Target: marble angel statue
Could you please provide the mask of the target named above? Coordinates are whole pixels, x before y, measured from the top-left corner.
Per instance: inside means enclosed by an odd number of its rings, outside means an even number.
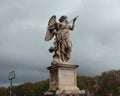
[[[69,31],[74,29],[75,23],[76,20],[78,16],[74,18],[71,22],[68,22],[67,17],[68,16],[61,16],[58,23],[56,20],[56,16],[54,14],[50,19],[48,23],[48,26],[47,31],[45,37],[45,41],[50,41],[54,36],[54,41],[53,46],[49,48],[49,52],[53,53],[54,52],[52,64],[70,64],[70,58],[71,54],[70,56],[72,45],[72,41],[71,43]],[[72,25],[68,24],[72,22]]]

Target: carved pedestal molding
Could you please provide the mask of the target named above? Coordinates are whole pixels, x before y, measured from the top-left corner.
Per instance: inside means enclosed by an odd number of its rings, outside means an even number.
[[[78,65],[62,64],[56,64],[56,65],[54,64],[47,68],[49,70],[50,74],[49,82],[50,86],[49,84],[49,90],[44,94],[47,96],[83,96],[81,95],[85,93],[84,90],[79,90],[79,88],[77,86],[76,73],[76,69],[78,66]]]

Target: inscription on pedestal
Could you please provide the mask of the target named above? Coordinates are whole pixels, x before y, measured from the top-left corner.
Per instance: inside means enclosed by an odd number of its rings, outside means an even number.
[[[71,68],[60,68],[59,71],[59,88],[63,90],[74,90],[76,86],[76,78],[75,69]]]

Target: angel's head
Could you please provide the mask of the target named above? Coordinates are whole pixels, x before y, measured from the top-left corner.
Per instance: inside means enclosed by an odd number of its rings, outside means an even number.
[[[67,16],[64,15],[60,17],[59,22],[63,22],[68,23]]]

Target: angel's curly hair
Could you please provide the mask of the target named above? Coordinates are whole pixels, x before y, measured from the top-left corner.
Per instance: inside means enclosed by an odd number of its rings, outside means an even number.
[[[62,16],[61,16],[59,20],[65,20],[66,23],[68,23],[67,18],[68,17],[64,15]]]

